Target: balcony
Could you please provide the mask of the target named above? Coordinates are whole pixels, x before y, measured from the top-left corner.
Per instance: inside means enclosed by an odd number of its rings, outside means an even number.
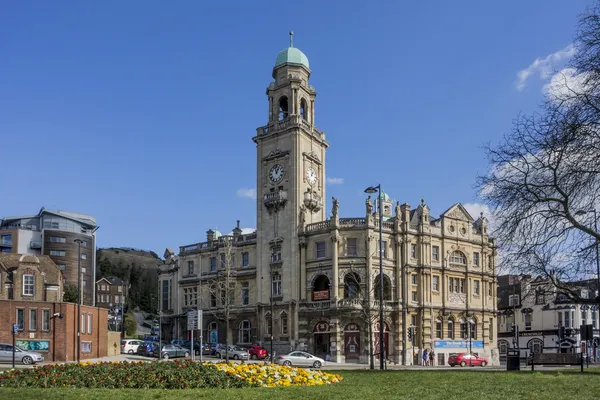
[[[288,191],[280,190],[278,191],[265,194],[263,200],[264,204],[269,211],[275,211],[283,207],[287,202],[288,197],[286,192]]]

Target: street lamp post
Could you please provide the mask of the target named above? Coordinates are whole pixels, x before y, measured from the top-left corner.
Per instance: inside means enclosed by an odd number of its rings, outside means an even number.
[[[77,362],[81,361],[80,360],[81,342],[81,313],[80,309],[82,297],[81,290],[81,249],[82,239],[75,239],[74,242],[78,244],[78,284],[77,289],[78,287],[77,306]]]
[[[383,300],[383,270],[382,237],[382,229],[383,217],[381,204],[382,202],[382,198],[381,183],[376,186],[372,186],[365,189],[365,193],[373,194],[374,193],[378,193],[379,203],[378,202],[379,224],[379,290],[379,344],[380,366],[380,370],[384,370],[384,323]]]
[[[471,319],[468,321],[469,325],[469,351],[470,355],[469,360],[469,365],[472,366],[472,355],[473,357],[472,350],[472,342],[473,326],[475,322]]]

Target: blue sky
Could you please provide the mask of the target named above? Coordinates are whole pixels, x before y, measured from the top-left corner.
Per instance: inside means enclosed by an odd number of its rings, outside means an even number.
[[[145,248],[162,254],[163,249],[203,241],[209,227],[229,232],[239,218],[243,227],[256,227],[254,200],[240,195],[255,187],[255,128],[267,123],[267,100],[265,93],[277,53],[289,44],[288,30],[295,30],[294,44],[308,56],[313,73],[310,81],[318,91],[315,114],[317,126],[328,135],[327,176],[344,182],[327,186],[327,198],[338,197],[342,217],[364,215],[364,187],[380,182],[392,198],[416,206],[423,197],[436,216],[456,202],[477,203],[473,186],[476,176],[488,170],[481,144],[499,141],[519,112],[530,112],[538,106],[554,65],[559,66],[568,59],[577,17],[591,1],[466,1],[448,2],[334,1],[274,2],[128,1],[4,1],[0,16],[0,144],[2,148],[3,183],[0,189],[0,216],[31,214],[43,206],[93,215],[99,222],[98,245]]]

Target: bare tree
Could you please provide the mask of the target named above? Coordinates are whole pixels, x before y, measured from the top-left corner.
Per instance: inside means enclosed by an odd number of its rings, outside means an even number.
[[[576,53],[569,66],[555,75],[540,110],[532,115],[521,115],[517,117],[512,130],[496,148],[488,144],[485,148],[491,167],[491,173],[478,178],[479,195],[492,207],[496,222],[494,233],[501,245],[501,261],[504,268],[521,273],[541,275],[551,280],[556,287],[575,300],[583,300],[568,282],[587,278],[596,273],[594,251],[600,240],[600,232],[595,230],[592,210],[600,207],[600,8],[598,2],[596,7],[589,9],[580,18],[579,30],[574,45]]]
[[[250,282],[241,278],[234,264],[234,254],[231,237],[223,236],[224,250],[224,259],[217,271],[215,278],[207,282],[206,288],[211,298],[215,299],[219,307],[211,311],[214,317],[225,324],[225,360],[229,361],[229,355],[228,351],[229,341],[228,334],[229,334],[231,318],[235,316],[236,309],[240,305],[236,300],[237,294],[242,294],[242,297],[250,298]]]

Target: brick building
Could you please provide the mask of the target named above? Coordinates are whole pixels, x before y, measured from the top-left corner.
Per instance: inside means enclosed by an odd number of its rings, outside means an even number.
[[[125,289],[124,283],[121,279],[114,277],[104,277],[96,282],[96,307],[111,308],[114,306],[120,306],[124,303]]]
[[[49,256],[42,256],[0,253],[0,343],[12,343],[13,324],[17,324],[16,342],[20,347],[42,353],[45,359],[51,361],[71,361],[76,359],[77,343],[77,304],[63,303],[63,273]],[[108,339],[108,319],[107,310],[93,307],[81,306],[81,359],[86,359],[106,356]]]
[[[12,343],[12,326],[17,322],[18,330],[16,337],[16,344],[24,349],[38,352],[44,355],[45,361],[72,361],[77,359],[77,305],[72,303],[29,301],[0,300],[0,343]],[[83,360],[108,356],[108,310],[89,306],[81,306],[81,352],[79,357]]]

